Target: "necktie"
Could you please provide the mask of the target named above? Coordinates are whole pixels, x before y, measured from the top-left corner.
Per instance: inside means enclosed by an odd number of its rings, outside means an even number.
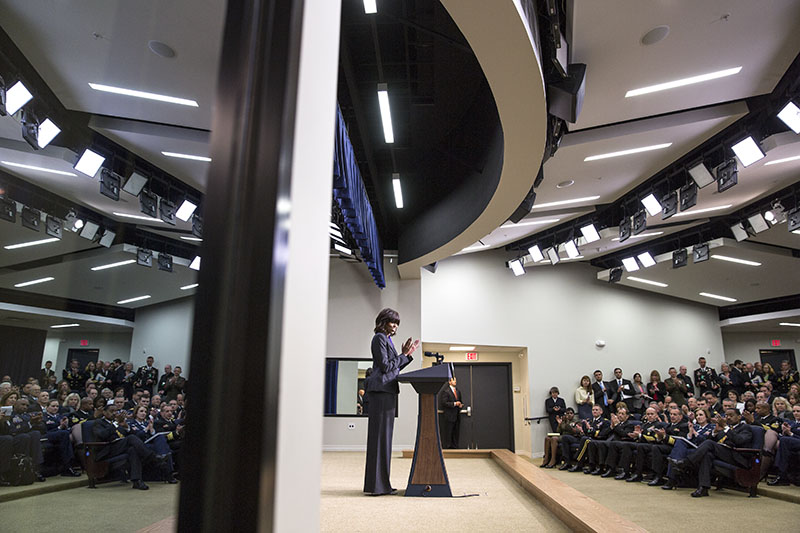
[[[607,406],[608,406],[608,400],[604,385],[601,380],[601,382],[599,382],[601,389],[603,392],[603,397],[604,405]]]

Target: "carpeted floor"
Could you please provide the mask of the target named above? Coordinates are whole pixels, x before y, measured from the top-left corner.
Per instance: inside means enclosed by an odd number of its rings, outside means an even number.
[[[587,475],[580,472],[571,473],[548,468],[547,474],[566,483],[622,516],[654,533],[669,532],[699,528],[705,533],[740,531],[747,529],[736,524],[748,524],[762,532],[773,531],[780,532],[797,531],[800,508],[797,504],[766,497],[751,499],[745,493],[731,490],[717,492],[712,489],[708,498],[691,498],[691,489],[680,489],[668,491],[642,483],[630,483]],[[541,459],[532,459],[535,464],[541,464]]]
[[[449,530],[462,532],[483,531],[567,531],[566,526],[530,496],[490,459],[446,459],[446,467],[454,496],[475,493],[480,496],[464,498],[406,498],[400,495],[375,497],[366,496],[362,493],[365,455],[357,452],[328,452],[323,454],[322,473],[321,530],[333,532],[414,531]],[[407,482],[412,459],[403,459],[396,453],[392,460],[392,484],[403,492]]]

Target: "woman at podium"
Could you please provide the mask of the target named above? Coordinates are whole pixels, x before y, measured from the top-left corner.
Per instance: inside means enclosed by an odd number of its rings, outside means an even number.
[[[399,314],[393,309],[385,308],[377,315],[371,347],[373,370],[366,382],[366,396],[369,403],[367,456],[365,473],[364,492],[374,496],[396,493],[396,489],[392,488],[390,482],[390,468],[393,430],[399,387],[397,380],[399,372],[413,360],[412,354],[419,345],[419,340],[413,341],[410,337],[403,345],[399,355],[391,339],[395,335],[400,322]]]

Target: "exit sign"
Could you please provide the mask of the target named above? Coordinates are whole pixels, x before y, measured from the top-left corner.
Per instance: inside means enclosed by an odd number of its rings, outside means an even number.
[[[89,345],[89,341],[87,340],[80,340],[80,346],[87,346]]]
[[[771,340],[771,346],[773,347],[777,347],[781,346],[781,341],[778,339],[775,339]]]
[[[466,355],[466,360],[469,361],[477,361],[478,359],[478,353],[476,352],[467,352]]]

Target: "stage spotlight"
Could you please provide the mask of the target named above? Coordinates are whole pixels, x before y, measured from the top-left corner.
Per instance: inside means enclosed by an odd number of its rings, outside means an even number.
[[[673,269],[681,268],[688,264],[688,254],[687,249],[681,249],[673,252],[672,263]]]
[[[786,220],[786,210],[778,199],[772,205],[771,209],[764,213],[764,218],[773,225],[785,222]]]
[[[142,190],[140,196],[140,212],[151,217],[156,218],[157,216],[158,196],[153,193],[149,191]]]
[[[637,258],[644,268],[647,268],[655,265],[657,263],[649,252],[643,252],[645,253],[637,254]]]
[[[100,179],[100,193],[105,196],[115,201],[119,201],[119,195],[121,180],[121,176],[106,168],[102,168]]]
[[[45,231],[47,235],[60,239],[62,238],[63,229],[63,225],[62,221],[52,216],[48,215],[47,214],[45,222]]]
[[[0,197],[0,219],[2,219],[14,223],[16,222],[16,202],[13,200],[4,197]]]
[[[198,271],[200,270],[201,261],[201,257],[200,256],[196,256],[192,261],[189,266],[189,268]]]
[[[44,148],[50,144],[55,137],[59,135],[61,131],[59,127],[49,119],[45,119],[39,126],[37,136],[37,140],[39,148]]]
[[[176,207],[174,203],[169,201],[162,198],[159,204],[160,217],[163,222],[173,225],[176,225]]]
[[[627,272],[633,272],[639,270],[638,263],[634,257],[628,257],[622,259],[623,266]]]
[[[600,240],[600,236],[597,230],[593,224],[588,224],[588,225],[581,227],[580,230],[583,236],[587,243],[594,242]]]
[[[689,183],[680,188],[680,211],[685,211],[696,205],[697,201],[697,184]]]
[[[574,240],[570,239],[564,243],[565,250],[569,258],[573,259],[577,258],[580,254],[576,244]]]
[[[619,224],[619,242],[621,243],[627,240],[631,235],[631,220],[629,217],[625,217]]]
[[[632,232],[635,236],[641,233],[646,229],[646,222],[647,214],[645,210],[640,210],[635,213],[633,217],[633,227]]]
[[[765,155],[751,135],[734,144],[731,148],[742,163],[745,168],[765,157]]]
[[[39,210],[31,208],[27,206],[23,206],[21,214],[21,222],[22,226],[32,230],[38,232],[40,231],[41,219],[41,213]]]
[[[111,247],[116,237],[116,233],[112,231],[108,230],[104,230],[104,231],[99,241],[99,244],[107,248]]]
[[[788,231],[792,232],[800,229],[800,207],[796,207],[787,213],[787,219]]]
[[[528,249],[529,254],[534,262],[537,263],[543,260],[544,256],[540,249],[538,245],[534,245]]]
[[[21,81],[19,81],[10,87],[6,89],[5,85],[1,77],[0,80],[0,116],[13,115],[34,97],[32,95]]]
[[[148,182],[148,178],[134,171],[128,179],[125,184],[122,190],[134,196],[139,196],[142,190],[147,183]]]
[[[203,220],[201,216],[195,214],[192,218],[192,234],[196,237],[202,239],[203,237]]]
[[[35,115],[30,110],[24,110],[22,114],[21,126],[22,136],[25,141],[35,150],[39,150],[38,136],[39,122]]]
[[[654,194],[652,193],[642,199],[641,202],[644,206],[650,216],[654,216],[662,212],[662,206],[656,198]]]
[[[157,260],[159,270],[169,272],[173,272],[173,257],[164,253],[159,253]]]
[[[79,236],[88,240],[93,240],[99,229],[99,225],[91,221],[87,221],[82,225],[82,229]]]
[[[703,262],[709,260],[709,246],[706,242],[705,244],[698,244],[693,247],[693,263],[698,263]]]
[[[702,160],[701,161],[688,169],[690,175],[698,187],[702,188],[712,183],[716,180]]]
[[[623,268],[619,267],[618,267],[611,269],[609,273],[609,278],[608,282],[611,283],[615,283],[620,281],[622,276]]]
[[[724,192],[738,183],[738,171],[736,161],[735,159],[731,159],[717,167],[718,187],[718,192]]]
[[[552,265],[555,265],[560,262],[560,257],[558,253],[557,247],[549,247],[545,252]]]
[[[731,226],[730,227],[732,233],[737,242],[741,242],[747,239],[749,235],[746,230],[743,223],[739,222]]]
[[[764,218],[761,213],[757,213],[747,218],[749,224],[753,230],[756,234],[768,230],[769,226]]]
[[[153,255],[152,251],[147,249],[141,248],[137,248],[137,252],[136,263],[141,266],[152,267],[152,263]]]
[[[511,269],[515,276],[519,276],[525,274],[525,270],[522,264],[521,259],[515,259],[508,262],[508,267]]]
[[[778,114],[778,118],[782,121],[793,131],[797,134],[800,134],[800,109],[794,102],[790,101],[786,105]]]
[[[94,178],[97,173],[103,165],[105,158],[89,149],[86,149],[74,166],[74,169],[92,178]]]
[[[197,208],[197,204],[194,203],[188,199],[184,199],[180,206],[176,211],[175,216],[179,219],[185,222],[189,220],[189,219]]]
[[[64,220],[66,228],[71,231],[76,232],[84,227],[84,222],[78,217],[74,210],[70,210],[66,216]]]
[[[677,191],[671,191],[661,199],[662,211],[662,220],[666,220],[672,216],[677,212],[678,208],[678,195]]]

